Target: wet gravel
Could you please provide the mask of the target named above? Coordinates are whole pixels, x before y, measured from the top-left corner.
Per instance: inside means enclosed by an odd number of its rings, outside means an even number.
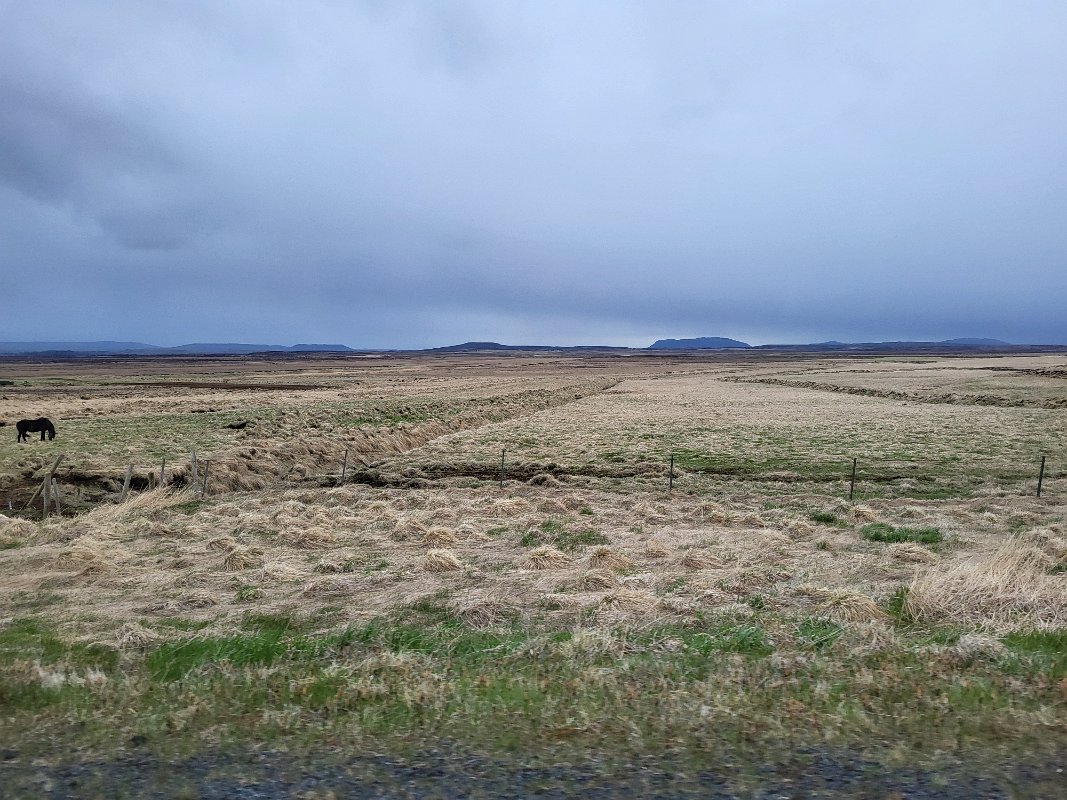
[[[968,771],[965,760],[937,770],[918,768],[890,768],[855,754],[817,751],[799,755],[794,761],[742,768],[726,763],[710,769],[688,769],[655,758],[606,771],[594,764],[531,766],[479,758],[429,754],[410,760],[363,756],[346,760],[311,758],[276,752],[251,754],[211,753],[173,761],[135,752],[113,760],[77,763],[28,763],[11,750],[0,754],[0,798],[195,798],[199,800],[278,800],[282,798],[365,798],[372,800],[458,798],[537,798],[543,800],[581,796],[585,800],[615,800],[621,798],[689,798],[763,800],[802,798],[891,798],[895,800],[1017,798],[1067,798],[1067,777],[1061,764],[1014,764],[978,775]]]

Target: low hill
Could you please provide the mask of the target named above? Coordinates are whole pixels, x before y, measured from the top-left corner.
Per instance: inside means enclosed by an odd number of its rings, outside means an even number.
[[[29,341],[25,342],[0,342],[0,355],[60,355],[66,357],[92,355],[156,355],[179,354],[214,355],[241,355],[262,352],[355,352],[353,348],[338,344],[298,344],[290,346],[281,345],[231,343],[193,343],[169,347],[165,347],[136,342],[105,341],[72,342],[54,341]]]
[[[688,339],[661,339],[650,345],[648,349],[661,350],[668,349],[672,350],[687,349],[738,349],[751,348],[750,344],[729,338],[717,337],[699,337]]]

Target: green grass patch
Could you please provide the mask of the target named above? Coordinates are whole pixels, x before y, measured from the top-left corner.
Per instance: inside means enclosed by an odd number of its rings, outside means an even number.
[[[835,514],[831,512],[819,511],[811,513],[809,516],[812,521],[826,525],[838,525],[843,524],[841,519]]]
[[[913,542],[923,544],[937,544],[944,540],[939,529],[932,527],[917,528],[903,527],[895,527],[886,523],[870,523],[861,529],[862,537],[868,540],[886,543]]]
[[[544,545],[551,545],[565,551],[593,545],[610,544],[609,538],[600,532],[590,528],[574,529],[557,520],[546,520],[537,528],[526,531],[520,539],[520,545],[526,547],[534,547]]]
[[[829,619],[818,617],[808,617],[800,621],[797,627],[798,638],[804,643],[819,650],[829,647],[838,639],[843,630],[841,626]]]
[[[1019,632],[1004,637],[1003,642],[1008,649],[1016,653],[1026,655],[1054,680],[1062,680],[1067,674],[1067,627],[1056,630]]]

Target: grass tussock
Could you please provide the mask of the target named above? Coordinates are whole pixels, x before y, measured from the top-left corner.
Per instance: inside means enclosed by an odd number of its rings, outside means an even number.
[[[823,603],[820,608],[821,613],[837,622],[850,623],[859,623],[885,620],[887,615],[872,598],[865,594],[857,591],[846,589],[825,591]]]
[[[589,568],[612,570],[618,572],[624,572],[633,569],[634,563],[628,556],[605,546],[600,546],[592,550],[588,557],[587,561]]]
[[[116,636],[116,645],[123,650],[133,650],[146,648],[157,644],[164,638],[157,633],[135,621],[128,621],[122,625]]]
[[[697,570],[719,568],[723,566],[721,561],[714,556],[708,553],[695,550],[689,550],[679,561],[680,566],[692,570]]]
[[[558,588],[565,590],[571,589],[583,592],[603,591],[619,587],[619,577],[613,572],[606,569],[598,569],[594,568],[582,572],[572,578],[567,579],[561,582]]]
[[[601,601],[600,608],[605,610],[620,611],[632,613],[649,613],[659,607],[660,601],[656,595],[647,590],[639,589],[620,588],[604,596]]]
[[[445,549],[432,549],[426,555],[422,563],[422,567],[425,571],[433,573],[441,573],[461,570],[463,565],[459,558],[449,550]]]
[[[932,623],[952,622],[978,626],[994,630],[1012,630],[1027,626],[1052,628],[1067,626],[1067,594],[1064,590],[1062,575],[1050,574],[1050,558],[1020,537],[1013,537],[991,553],[985,553],[941,569],[930,569],[917,576],[909,585],[902,609],[915,620]]]
[[[469,590],[453,599],[449,604],[449,610],[458,620],[475,629],[482,629],[502,625],[513,619],[518,612],[516,605],[495,594],[482,590]]]
[[[227,572],[238,572],[259,567],[263,564],[261,552],[257,549],[239,545],[235,545],[227,552],[222,561],[222,569]]]
[[[547,545],[530,550],[521,563],[521,568],[533,570],[543,570],[563,568],[570,565],[571,561],[567,555],[554,547]]]
[[[422,544],[429,547],[443,547],[447,545],[455,544],[458,540],[457,536],[451,529],[441,526],[434,526],[425,532],[422,537]]]

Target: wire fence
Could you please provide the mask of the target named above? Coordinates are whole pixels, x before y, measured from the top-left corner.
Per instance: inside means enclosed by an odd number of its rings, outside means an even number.
[[[1011,486],[1023,494],[1046,497],[1049,479],[1064,477],[1063,466],[1053,467],[1046,456],[1009,471],[1003,461],[991,462],[969,461],[966,470],[951,471],[945,461],[916,462],[858,458],[816,461],[781,459],[748,460],[698,453],[680,448],[657,462],[614,463],[609,466],[586,464],[566,466],[555,462],[516,460],[505,447],[491,460],[441,462],[413,466],[415,475],[397,476],[370,467],[384,457],[398,453],[370,453],[347,448],[315,453],[314,464],[280,455],[270,458],[203,457],[195,449],[175,460],[163,455],[157,469],[127,465],[119,492],[111,494],[119,504],[132,492],[164,486],[183,487],[203,496],[241,489],[225,471],[228,466],[251,474],[260,487],[329,482],[336,486],[351,482],[410,489],[446,478],[471,478],[504,489],[508,482],[548,483],[548,478],[565,479],[583,476],[610,481],[636,481],[645,489],[659,485],[669,493],[680,489],[689,493],[706,491],[711,483],[732,480],[807,485],[832,485],[850,501],[882,495],[873,487],[904,487],[899,496],[933,500],[967,496],[975,486],[992,483],[1000,487]],[[52,513],[63,513],[65,491],[58,471],[66,456],[61,454],[44,474],[33,494],[19,510],[9,502],[9,510],[33,514],[39,500],[42,519]],[[100,481],[114,484],[114,477],[101,477]],[[66,503],[69,514],[76,504]]]

